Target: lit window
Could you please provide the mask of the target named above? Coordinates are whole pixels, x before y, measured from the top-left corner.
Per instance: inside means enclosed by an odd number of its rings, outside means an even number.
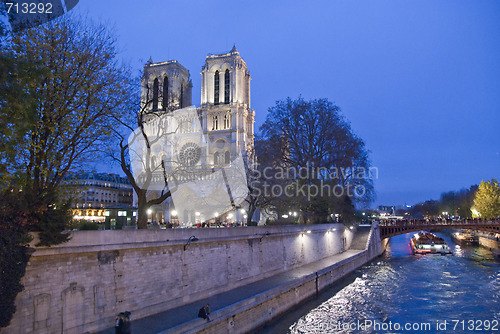
[[[104,214],[107,218],[108,217],[110,216],[110,211],[105,211]]]
[[[127,216],[127,212],[125,211],[118,211],[118,216]]]

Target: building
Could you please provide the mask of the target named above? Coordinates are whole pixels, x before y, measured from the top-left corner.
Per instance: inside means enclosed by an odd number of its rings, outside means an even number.
[[[382,205],[377,207],[379,208],[377,209],[380,216],[391,216],[395,215],[395,210],[396,210],[395,206],[386,206]]]
[[[74,200],[72,206],[75,219],[80,219],[91,221],[104,222],[106,216],[111,211],[107,208],[118,207],[132,207],[133,201],[133,189],[128,179],[115,174],[79,171],[81,172],[70,173],[66,176],[64,188],[67,196],[71,196]]]
[[[154,63],[150,60],[144,67],[141,95],[142,112],[146,114],[145,121],[145,128],[152,144],[150,150],[145,149],[144,140],[132,133],[129,143],[137,140],[136,146],[131,150],[137,155],[130,160],[135,161],[133,169],[134,177],[148,189],[152,198],[162,190],[162,186],[176,192],[170,199],[163,203],[152,207],[149,220],[160,223],[171,222],[189,225],[206,221],[218,221],[231,222],[242,221],[244,213],[243,203],[248,191],[246,180],[238,179],[238,174],[252,157],[254,142],[254,112],[250,106],[250,74],[246,64],[235,47],[229,53],[208,55],[202,68],[201,107],[194,107],[191,102],[192,86],[189,71],[175,60]],[[167,187],[164,178],[172,178]],[[148,182],[148,168],[153,180]],[[224,203],[214,203],[221,198]],[[180,188],[174,190],[173,183]]]

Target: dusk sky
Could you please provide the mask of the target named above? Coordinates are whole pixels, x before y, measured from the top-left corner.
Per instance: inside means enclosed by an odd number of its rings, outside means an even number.
[[[373,164],[380,172],[375,184],[377,195],[374,205],[414,204],[432,198],[437,200],[442,192],[461,189],[488,179],[500,177],[500,0],[389,0],[265,1],[169,1],[81,0],[75,10],[113,26],[118,39],[122,59],[139,72],[150,56],[154,62],[176,59],[190,71],[193,84],[193,105],[200,105],[200,71],[208,53],[226,53],[235,45],[250,69],[252,107],[256,112],[256,131],[264,121],[268,110],[277,100],[301,96],[307,99],[326,98],[341,107],[343,114],[351,123],[353,131],[365,141]]]

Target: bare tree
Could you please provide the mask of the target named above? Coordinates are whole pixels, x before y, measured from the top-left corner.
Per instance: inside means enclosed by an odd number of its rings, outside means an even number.
[[[270,108],[266,120],[261,129],[266,145],[272,146],[273,155],[278,161],[273,164],[295,172],[287,173],[288,185],[292,190],[287,193],[296,195],[282,197],[284,208],[300,208],[303,222],[325,221],[331,213],[343,213],[351,215],[354,203],[370,203],[374,194],[368,153],[362,140],[352,132],[349,124],[340,113],[340,109],[325,99],[306,101],[301,98],[294,100],[289,98],[283,101],[277,101],[275,106]]]
[[[59,187],[67,173],[76,166],[96,158],[96,145],[106,141],[110,133],[109,129],[116,127],[120,118],[128,80],[128,71],[117,62],[115,40],[105,26],[70,16],[62,17],[32,29],[22,31],[4,38],[4,31],[0,28],[0,143],[0,228],[2,237],[0,241],[0,254],[3,260],[0,276],[0,293],[2,300],[0,326],[6,325],[15,309],[13,300],[22,287],[19,280],[22,276],[29,257],[26,246],[27,232],[31,230],[39,231],[40,245],[52,245],[68,240],[68,234],[63,232],[71,219],[70,202],[59,199]]]
[[[130,86],[128,117],[117,119],[121,124],[121,128],[111,128],[119,149],[117,153],[112,146],[108,151],[111,158],[118,163],[133,187],[137,197],[138,212],[137,217],[137,228],[146,230],[148,219],[148,208],[160,204],[172,196],[172,190],[169,186],[169,179],[175,178],[174,174],[167,170],[166,163],[173,161],[162,160],[155,163],[152,158],[154,146],[162,143],[179,130],[179,124],[168,132],[167,128],[160,122],[165,115],[171,113],[179,106],[174,103],[179,99],[175,94],[169,94],[169,103],[161,109],[156,108],[159,99],[162,99],[162,94],[154,95],[148,82],[142,81],[146,92],[145,96],[141,101],[140,97],[132,93],[136,88]],[[140,174],[134,175],[134,164],[141,164],[142,170]],[[161,183],[161,189],[151,189],[153,182],[156,186]],[[141,147],[141,152],[136,152],[137,146]],[[159,182],[158,177],[162,178]]]

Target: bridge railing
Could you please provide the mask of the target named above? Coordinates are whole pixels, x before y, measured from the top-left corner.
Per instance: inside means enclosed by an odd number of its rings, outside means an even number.
[[[379,226],[413,226],[430,225],[428,226],[437,225],[468,225],[473,226],[492,225],[496,225],[500,224],[500,218],[493,219],[489,220],[482,220],[481,218],[469,219],[463,219],[459,220],[455,219],[441,219],[410,219],[394,220],[384,219],[379,222]]]

